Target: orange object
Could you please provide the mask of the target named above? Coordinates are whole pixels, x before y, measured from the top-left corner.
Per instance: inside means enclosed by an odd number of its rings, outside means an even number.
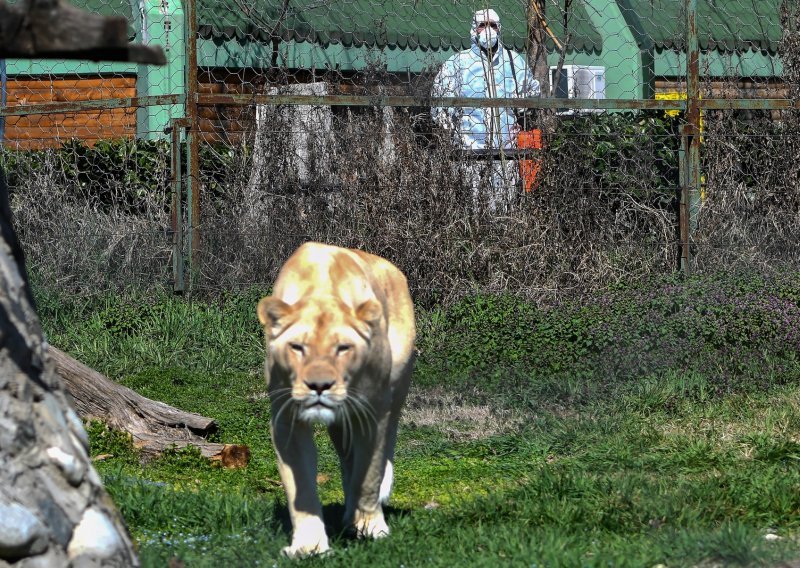
[[[530,192],[538,187],[537,178],[541,169],[541,159],[519,159],[520,176],[522,180],[524,192]],[[517,145],[518,149],[531,149],[542,150],[542,137],[540,128],[527,131],[519,131]]]

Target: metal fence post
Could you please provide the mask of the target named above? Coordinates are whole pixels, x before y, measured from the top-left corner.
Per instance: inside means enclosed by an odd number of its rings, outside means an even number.
[[[201,227],[200,204],[201,185],[199,171],[199,138],[200,134],[198,118],[198,93],[199,89],[198,76],[197,35],[198,25],[196,5],[196,0],[187,0],[185,7],[186,24],[186,117],[189,123],[186,140],[188,230],[187,255],[189,267],[189,289],[195,280],[195,275],[199,273],[199,258],[201,247],[200,225]]]
[[[679,212],[680,240],[680,269],[687,277],[691,272],[692,258],[691,241],[696,227],[700,201],[700,110],[699,45],[697,29],[697,0],[685,0],[687,13],[686,82],[687,88],[685,122],[681,129],[680,174],[681,180],[681,196]]]

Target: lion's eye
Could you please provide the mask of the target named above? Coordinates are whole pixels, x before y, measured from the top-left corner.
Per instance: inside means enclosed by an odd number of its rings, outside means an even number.
[[[300,355],[304,355],[304,347],[302,344],[298,343],[290,343],[289,346],[291,350]]]
[[[337,346],[336,350],[336,354],[338,355],[342,355],[348,352],[352,349],[353,346],[348,344],[341,344]]]

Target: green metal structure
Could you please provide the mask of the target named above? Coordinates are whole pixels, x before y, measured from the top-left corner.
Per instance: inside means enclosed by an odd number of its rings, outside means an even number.
[[[260,0],[248,4],[249,10],[233,9],[225,0],[197,0],[197,66],[208,69],[265,69],[276,66],[292,69],[359,71],[379,62],[389,73],[419,73],[432,70],[456,51],[468,47],[468,25],[473,11],[487,4],[484,0],[461,2],[380,3],[369,0],[292,1]],[[652,98],[654,77],[681,77],[686,67],[685,3],[673,0],[584,0],[575,2],[565,31],[563,13],[554,3],[547,3],[546,19],[555,37],[571,36],[564,64],[605,66],[607,99]],[[130,40],[161,45],[167,54],[168,65],[162,68],[76,61],[8,60],[8,76],[136,75],[138,97],[185,94],[186,42],[185,0],[76,0],[75,5],[106,15],[123,15],[130,21]],[[708,0],[699,0],[697,8],[698,42],[701,49],[700,71],[703,76],[779,77],[784,67],[776,51],[781,32],[775,0],[754,0],[746,5],[734,2],[718,3]],[[497,0],[491,3],[504,19],[503,42],[515,50],[526,51],[527,41],[525,3],[518,0]],[[144,106],[137,111],[137,137],[162,137],[171,120],[185,116],[181,105]],[[560,56],[549,39],[549,64],[556,65]],[[741,28],[730,29],[730,21],[746,22]]]
[[[141,65],[136,71],[136,80],[137,93],[141,96],[157,96],[184,93],[186,86],[185,65],[186,41],[185,16],[181,0],[171,0],[167,3],[160,0],[141,0],[142,11],[134,12],[134,22],[144,42],[162,46],[167,58],[167,66],[153,66]],[[143,106],[137,108],[137,138],[163,138],[172,120],[185,117],[183,104]]]

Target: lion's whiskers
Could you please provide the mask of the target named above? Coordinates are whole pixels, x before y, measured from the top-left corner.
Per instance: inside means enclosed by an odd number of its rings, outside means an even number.
[[[345,400],[358,422],[361,430],[365,436],[370,436],[373,424],[377,429],[377,420],[374,411],[368,401],[366,401],[364,396],[351,388],[348,398]],[[362,414],[364,419],[362,421]]]
[[[346,458],[350,456],[352,448],[352,435],[350,431],[352,430],[352,423],[350,414],[347,409],[348,400],[345,398],[342,405],[337,409],[337,413],[341,419],[342,435],[342,445],[345,450],[343,458]]]
[[[284,387],[268,391],[269,398],[274,402],[286,396],[290,396],[292,391],[292,387]]]
[[[296,405],[289,392],[279,394],[273,398],[273,407],[278,404],[278,410],[272,417],[272,422],[277,423],[280,417],[287,407],[288,406],[293,408],[293,412],[296,412]],[[292,423],[294,420],[294,415],[292,418]],[[290,391],[292,389],[284,389]]]
[[[354,403],[359,405],[362,410],[364,411],[368,418],[370,418],[376,427],[378,422],[374,410],[364,394],[361,393],[356,390],[351,388],[350,391],[351,395],[351,399]]]
[[[299,405],[293,403],[292,408],[292,417],[290,423],[290,428],[289,435],[287,440],[291,440],[295,424],[297,421],[299,409]]]
[[[349,424],[350,429],[353,429],[353,425],[352,418],[354,417],[358,420],[359,426],[363,433],[364,430],[360,415],[359,416],[358,408],[354,406],[354,404],[350,398],[346,398],[344,402],[344,413],[347,418],[348,426]],[[351,444],[352,442],[352,435],[351,437]]]

